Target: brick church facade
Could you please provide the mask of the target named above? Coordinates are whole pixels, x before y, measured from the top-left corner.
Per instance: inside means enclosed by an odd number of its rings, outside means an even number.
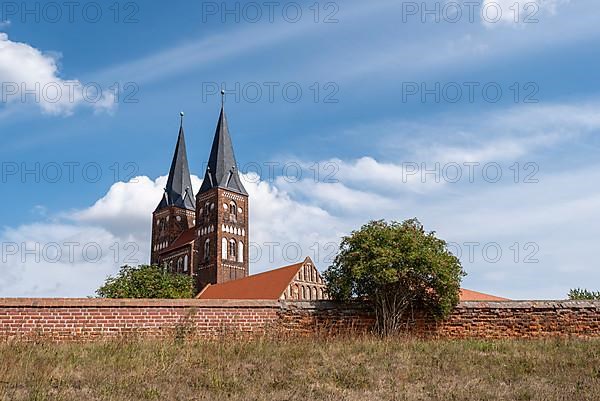
[[[327,297],[323,280],[310,258],[292,265],[251,276],[249,274],[249,196],[239,175],[225,111],[223,106],[220,113],[202,184],[198,192],[194,194],[190,176],[182,117],[179,132],[166,186],[162,198],[152,216],[151,264],[162,265],[174,272],[191,275],[194,279],[201,298],[287,299],[308,300],[323,299]]]

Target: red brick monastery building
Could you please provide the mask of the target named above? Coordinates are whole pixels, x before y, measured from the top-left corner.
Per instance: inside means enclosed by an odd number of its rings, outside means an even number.
[[[203,181],[197,195],[193,192],[188,164],[182,118],[175,150],[163,196],[153,214],[152,225],[151,263],[167,266],[172,272],[193,275],[201,298],[258,299],[278,299],[317,300],[327,298],[323,280],[313,262],[308,258],[301,262],[265,273],[249,276],[248,250],[249,238],[249,197],[239,175],[225,112],[222,106],[220,113]]]
[[[248,248],[249,240],[249,196],[240,178],[225,113],[222,105],[202,185],[197,194],[193,192],[188,164],[183,125],[183,112],[176,146],[163,196],[153,214],[151,244],[151,264],[163,265],[173,272],[191,275],[195,280],[199,293],[197,297],[204,299],[252,299],[315,300],[328,299],[322,277],[310,257],[296,264],[249,276]],[[502,300],[502,298],[467,290],[461,290],[461,300]]]

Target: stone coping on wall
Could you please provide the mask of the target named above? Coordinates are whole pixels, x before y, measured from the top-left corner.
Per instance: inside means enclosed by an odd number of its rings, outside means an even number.
[[[369,306],[367,303],[357,302],[349,302],[345,303],[328,300],[308,301],[279,300],[280,306],[284,309],[296,309],[319,310],[344,309],[365,309]]]
[[[71,307],[76,308],[82,307],[101,308],[135,307],[154,308],[269,308],[318,310],[351,309],[364,309],[367,305],[358,302],[342,303],[331,301],[289,301],[267,300],[213,300],[191,299],[115,299],[93,298],[0,298],[0,307],[67,308]],[[458,304],[457,309],[543,309],[548,310],[571,309],[593,309],[600,310],[600,301],[550,300],[520,300],[518,301],[463,301]]]
[[[457,309],[554,309],[600,309],[600,301],[568,300],[509,300],[505,301],[462,301],[457,305]],[[340,303],[332,301],[280,301],[283,309],[308,309],[321,310],[338,309],[342,307],[346,309],[365,309],[368,305],[364,303],[355,302],[347,303]]]
[[[600,301],[566,300],[510,300],[508,301],[464,301],[459,303],[457,308],[468,309],[543,309],[547,310],[552,309],[556,310],[561,309],[600,309]]]
[[[279,302],[274,300],[210,300],[188,299],[115,299],[93,298],[0,298],[0,308],[12,307],[35,308],[79,308],[83,307],[96,308],[178,308],[281,308]]]

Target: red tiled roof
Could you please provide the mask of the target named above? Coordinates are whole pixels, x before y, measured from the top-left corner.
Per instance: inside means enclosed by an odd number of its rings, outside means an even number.
[[[305,261],[291,265],[239,279],[219,284],[209,285],[195,297],[199,299],[248,299],[275,300],[279,299],[288,286],[292,281],[302,265],[307,261]]]
[[[183,232],[169,247],[159,251],[159,254],[163,254],[177,249],[192,242],[196,239],[196,231],[194,227],[193,227]]]
[[[276,269],[219,284],[209,285],[195,297],[199,299],[247,299],[278,300],[283,293],[294,278],[303,264],[311,260],[308,258],[302,262]],[[461,288],[460,293],[460,301],[506,301],[508,299]]]
[[[470,290],[461,288],[460,295],[460,301],[507,301],[508,299],[491,295]]]

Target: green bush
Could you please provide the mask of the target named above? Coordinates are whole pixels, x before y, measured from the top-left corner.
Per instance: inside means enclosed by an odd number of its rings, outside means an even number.
[[[583,289],[577,288],[575,289],[571,289],[568,295],[570,300],[600,300],[600,291],[590,291],[586,289]]]
[[[330,295],[333,299],[345,301],[356,299],[370,300],[374,308],[379,332],[384,335],[392,334],[401,328],[409,316],[409,312],[418,309],[430,314],[437,318],[442,318],[448,315],[459,301],[461,279],[465,275],[458,258],[449,252],[446,242],[436,237],[434,232],[426,232],[417,218],[400,222],[372,221],[342,239],[339,252],[333,263],[324,273]]]
[[[152,265],[142,265],[135,267],[124,265],[120,270],[116,277],[109,276],[103,285],[95,292],[99,297],[106,298],[164,298],[168,299],[185,298],[191,298],[194,294],[194,285],[192,277],[188,275],[171,273],[163,267]]]

